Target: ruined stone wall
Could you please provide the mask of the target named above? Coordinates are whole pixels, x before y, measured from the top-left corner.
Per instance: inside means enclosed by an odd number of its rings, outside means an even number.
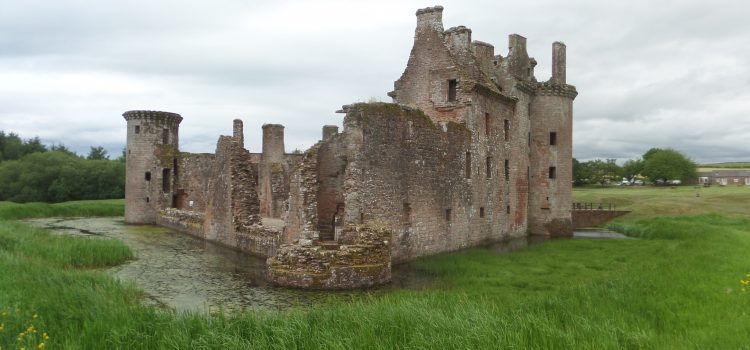
[[[318,171],[317,175],[318,181],[317,206],[318,230],[321,234],[321,238],[326,239],[333,240],[335,227],[334,217],[344,204],[343,189],[343,184],[345,172],[348,162],[345,142],[345,138],[337,135],[329,138],[324,142],[322,142],[318,151]]]
[[[127,122],[126,171],[125,198],[125,219],[126,223],[152,224],[156,222],[157,212],[172,205],[174,192],[174,166],[177,162],[178,152],[178,128],[182,117],[175,113],[152,111],[130,111],[123,114]],[[163,181],[165,172],[167,176],[167,188],[166,192]]]
[[[210,179],[208,203],[205,213],[205,221],[204,226],[205,238],[232,246],[236,243],[233,239],[233,228],[231,204],[231,174],[230,165],[232,153],[233,138],[229,136],[220,136],[215,153],[215,160]]]
[[[158,212],[156,224],[167,227],[172,229],[190,234],[197,237],[204,238],[203,232],[204,214],[196,211],[182,210],[174,208],[167,208]]]
[[[444,34],[442,20],[442,6],[431,7],[417,11],[417,23],[414,42],[405,71],[395,83],[393,95],[397,103],[419,108],[436,121],[450,121],[457,122],[461,121],[464,115],[464,104],[468,98],[464,92],[465,87],[450,53],[445,46],[446,39]],[[448,101],[448,80],[456,80],[458,84],[456,101]]]
[[[289,243],[301,239],[318,239],[317,229],[318,221],[317,215],[318,177],[318,153],[322,143],[318,143],[305,152],[290,175],[290,186],[289,207],[285,218],[286,226],[283,239],[283,243]]]
[[[254,165],[250,162],[251,154],[238,143],[236,138],[221,135],[218,142],[211,174],[209,181],[209,199],[205,212],[202,233],[204,238],[251,253],[262,256],[273,256],[281,242],[281,232],[275,228],[262,226],[259,210],[259,203]]]
[[[176,184],[179,201],[177,208],[191,211],[204,212],[207,206],[207,199],[209,196],[209,185],[215,160],[214,154],[205,153],[192,153],[180,152],[178,159],[179,176]]]
[[[507,154],[503,143],[491,146],[472,142],[472,131],[457,123],[436,124],[422,112],[397,105],[378,103],[351,105],[344,122],[349,148],[348,162],[344,187],[346,224],[374,221],[384,222],[394,232],[393,261],[404,261],[423,256],[474,246],[485,242],[499,240],[512,234],[521,236],[525,231],[525,222],[515,223],[515,210],[509,216],[503,204],[517,202],[517,198],[511,198],[514,177],[508,182],[494,175],[501,167],[492,169],[492,176],[488,179],[485,172],[486,154],[510,155],[514,150],[508,148]],[[494,103],[485,106],[491,113],[510,118],[511,108]],[[472,159],[470,163],[470,176],[466,177],[467,153]],[[525,218],[525,208],[520,215]]]
[[[391,278],[391,232],[384,228],[364,225],[346,227],[342,233],[342,238],[338,244],[294,244],[282,246],[277,255],[268,259],[269,279],[274,283],[281,286],[305,289],[347,289],[371,287],[389,282]]]

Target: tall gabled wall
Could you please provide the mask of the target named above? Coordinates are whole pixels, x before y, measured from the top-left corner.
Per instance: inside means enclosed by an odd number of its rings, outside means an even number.
[[[421,111],[393,104],[376,103],[351,105],[344,122],[344,132],[350,143],[344,190],[347,224],[355,224],[361,220],[383,222],[394,232],[393,258],[396,262],[409,260],[419,257],[473,246],[507,237],[525,234],[525,223],[515,221],[516,209],[507,214],[505,202],[518,202],[517,198],[504,199],[507,185],[505,179],[484,177],[484,161],[479,160],[482,156],[472,138],[472,132],[461,124],[454,123],[436,124]],[[467,151],[472,158],[470,178],[466,176]],[[496,112],[502,115],[508,110]],[[525,206],[521,213],[525,218]]]

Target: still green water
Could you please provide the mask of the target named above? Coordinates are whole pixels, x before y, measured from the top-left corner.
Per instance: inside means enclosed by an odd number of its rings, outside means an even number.
[[[103,270],[123,281],[136,283],[146,295],[146,302],[154,306],[171,308],[176,310],[209,312],[221,309],[225,311],[241,311],[257,309],[281,310],[340,300],[349,300],[376,293],[385,293],[394,289],[416,289],[433,287],[433,277],[415,268],[410,264],[394,266],[392,283],[387,286],[375,289],[340,292],[305,291],[274,287],[266,281],[265,259],[257,257],[214,243],[166,228],[148,225],[126,225],[121,217],[103,217],[99,218],[50,218],[26,220],[32,225],[45,228],[55,233],[74,235],[87,239],[118,239],[127,244],[136,255],[136,259],[121,265]],[[506,253],[526,248],[530,244],[547,240],[526,237],[493,244],[485,247],[499,253]],[[588,238],[615,238],[599,232],[577,232],[576,236]]]

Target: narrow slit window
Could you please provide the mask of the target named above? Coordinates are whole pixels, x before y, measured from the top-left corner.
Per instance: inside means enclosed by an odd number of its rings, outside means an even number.
[[[557,141],[557,133],[555,132],[550,132],[549,137],[549,145],[556,145]]]
[[[509,179],[510,168],[509,165],[509,160],[507,159],[505,159],[504,164],[504,176],[506,181],[510,180]]]
[[[479,212],[480,218],[484,218],[485,216],[485,209],[484,207],[480,207],[480,211]]]
[[[149,171],[150,172],[145,172],[145,181],[151,181],[151,172]]]
[[[134,133],[136,134],[140,134],[140,127],[141,126],[137,125],[134,128]]]
[[[531,134],[529,131],[528,136],[528,145],[530,148],[531,144]]]
[[[162,140],[164,145],[169,143],[169,130],[167,129],[163,129]]]
[[[492,157],[487,157],[486,160],[486,176],[488,179],[492,178]]]
[[[468,179],[472,178],[471,177],[471,154],[470,152],[466,152],[465,165],[465,177]]]
[[[448,222],[452,221],[451,220],[452,213],[451,209],[446,209],[445,212],[445,220]]]
[[[489,113],[485,113],[485,118],[484,122],[485,126],[485,134],[486,136],[490,136],[491,132],[490,131],[490,115]]]
[[[167,168],[164,168],[162,172],[162,178],[163,192],[170,192],[171,186],[171,169]]]
[[[510,209],[510,205],[506,205],[506,213],[509,214],[510,214],[511,210]]]
[[[150,198],[149,197],[145,197],[147,198],[145,199],[148,204],[150,202]]]
[[[507,119],[505,119],[503,124],[504,136],[504,137],[506,141],[510,140],[510,121]]]
[[[549,167],[549,178],[551,179],[555,179],[556,177],[556,167],[552,166],[553,167]]]
[[[456,79],[452,79],[448,80],[448,89],[447,98],[448,102],[455,102],[457,99],[457,89],[458,83]]]
[[[403,216],[402,220],[404,224],[410,224],[411,222],[411,208],[410,203],[403,203]]]
[[[364,213],[360,213],[360,224],[363,224],[365,220],[365,216]]]

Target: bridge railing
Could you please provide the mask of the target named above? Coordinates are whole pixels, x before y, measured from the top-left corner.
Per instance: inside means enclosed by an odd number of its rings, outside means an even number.
[[[575,210],[599,210],[616,211],[616,205],[612,203],[605,203],[583,202],[574,202],[572,209]]]

